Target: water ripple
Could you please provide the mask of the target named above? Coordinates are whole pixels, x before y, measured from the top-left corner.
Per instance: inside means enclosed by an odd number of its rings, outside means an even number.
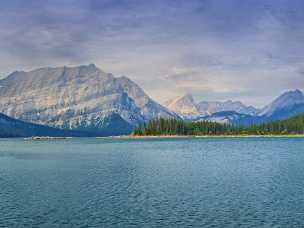
[[[0,227],[298,227],[304,227],[304,146],[304,139],[260,139],[183,139],[155,140],[125,140],[77,139],[66,142],[48,142],[30,143],[19,140],[8,140],[0,141]]]

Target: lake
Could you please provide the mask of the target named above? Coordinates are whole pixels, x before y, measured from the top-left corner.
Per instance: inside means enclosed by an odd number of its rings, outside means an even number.
[[[204,138],[182,139],[102,139],[85,138],[49,141],[25,141],[21,139],[0,139],[0,227],[298,227],[304,227],[304,138]]]

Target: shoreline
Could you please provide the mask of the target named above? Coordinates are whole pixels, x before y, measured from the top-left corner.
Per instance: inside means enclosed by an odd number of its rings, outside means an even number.
[[[178,138],[282,138],[293,137],[297,138],[300,137],[304,137],[304,134],[298,134],[290,135],[292,134],[288,135],[204,135],[200,136],[192,135],[155,135],[137,136],[133,135],[117,136],[110,136],[110,138],[117,139],[159,139]]]
[[[156,135],[140,136],[130,135],[125,135],[123,136],[110,136],[110,138],[129,139],[127,138],[194,138],[195,136],[179,135],[164,135],[160,136]]]

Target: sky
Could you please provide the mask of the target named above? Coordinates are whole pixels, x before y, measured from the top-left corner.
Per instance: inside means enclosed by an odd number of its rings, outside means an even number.
[[[104,71],[112,73],[117,76],[127,76],[138,84],[153,98],[161,103],[186,93],[192,93],[196,100],[239,100],[247,104],[262,107],[284,91],[304,88],[304,0],[127,0],[0,0],[0,76],[4,77],[15,70],[30,70],[35,68],[48,66],[79,65],[93,63]]]

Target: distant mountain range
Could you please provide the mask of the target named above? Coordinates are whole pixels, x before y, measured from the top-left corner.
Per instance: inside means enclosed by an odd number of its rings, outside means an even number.
[[[206,101],[202,101],[197,103],[194,100],[193,96],[191,94],[187,94],[183,96],[166,102],[165,101],[164,107],[165,105],[168,109],[177,113],[185,119],[195,119],[199,117],[203,117],[211,115],[218,112],[234,111],[240,114],[253,115],[258,115],[259,110],[251,106],[247,106],[242,103],[238,101],[232,101],[230,100],[222,102],[216,101],[210,102]]]
[[[304,94],[298,90],[286,92],[271,103],[260,110],[251,106],[247,106],[238,101],[211,102],[205,101],[196,102],[190,93],[183,96],[167,102],[163,106],[153,100],[135,83],[126,77],[116,77],[97,68],[94,64],[72,67],[42,68],[27,72],[21,71],[16,71],[0,81],[0,114],[0,122],[6,125],[0,125],[0,129],[9,129],[2,132],[20,132],[14,135],[26,136],[33,135],[80,135],[102,135],[111,135],[128,134],[138,125],[159,117],[168,118],[175,118],[195,121],[206,120],[232,124],[249,124],[266,122],[279,119],[283,119],[304,111]]]
[[[247,106],[238,101],[213,102],[203,101],[196,103],[191,94],[187,94],[184,96],[165,103],[165,106],[169,109],[179,114],[183,119],[195,121],[206,120],[222,123],[242,125],[256,124],[278,120],[285,119],[294,115],[304,112],[304,94],[299,90],[286,92],[260,110],[255,108],[252,106]]]

